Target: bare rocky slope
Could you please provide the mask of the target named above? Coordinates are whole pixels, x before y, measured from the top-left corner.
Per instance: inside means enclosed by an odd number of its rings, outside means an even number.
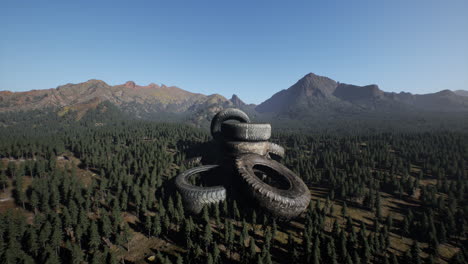
[[[91,80],[82,83],[62,85],[54,89],[38,90],[34,90],[26,92],[20,92],[0,91],[0,112],[13,111],[23,111],[45,109],[51,109],[55,110],[62,115],[72,111],[83,113],[90,109],[94,108],[101,103],[106,101],[115,105],[126,112],[130,113],[139,118],[157,118],[163,116],[169,117],[180,116],[187,112],[198,114],[192,117],[193,121],[199,121],[209,116],[223,108],[230,107],[242,107],[243,103],[237,96],[233,96],[233,100],[229,100],[219,94],[207,95],[189,92],[174,86],[159,85],[152,83],[146,86],[140,86],[131,81],[121,85],[111,86],[100,80]]]

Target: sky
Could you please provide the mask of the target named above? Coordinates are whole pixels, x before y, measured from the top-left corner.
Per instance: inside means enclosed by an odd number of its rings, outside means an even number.
[[[121,84],[131,80],[142,86],[153,83],[177,86],[188,91],[206,94],[218,93],[228,98],[234,93],[247,103],[260,103],[282,89],[286,89],[309,72],[328,77],[340,82],[358,85],[377,84],[384,91],[396,92],[429,93],[447,89],[468,89],[468,0],[435,1],[431,0],[355,1],[199,1],[43,1],[1,0],[0,5],[0,90],[21,91],[52,88],[68,83],[77,83],[99,78],[111,85]]]

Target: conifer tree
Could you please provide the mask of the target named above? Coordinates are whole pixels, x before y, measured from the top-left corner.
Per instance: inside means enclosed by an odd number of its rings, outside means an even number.
[[[211,227],[208,223],[205,227],[203,236],[203,240],[205,247],[206,250],[204,251],[208,251],[208,249],[210,245],[212,242],[213,238],[212,234]]]
[[[410,251],[412,262],[412,263],[419,264],[421,263],[420,250],[419,246],[417,241],[414,241],[411,247]]]
[[[0,169],[0,186],[4,192],[6,192],[4,191],[8,188],[9,184],[8,181],[8,177],[6,175],[5,171]]]
[[[90,226],[89,227],[88,234],[89,240],[88,245],[90,249],[96,251],[98,248],[100,244],[100,238],[97,225],[95,221],[92,221]]]

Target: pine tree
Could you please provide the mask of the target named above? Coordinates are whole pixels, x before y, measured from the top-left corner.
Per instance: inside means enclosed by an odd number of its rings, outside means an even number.
[[[430,256],[429,254],[428,261],[427,260],[428,264],[435,264],[434,256],[431,254]]]
[[[203,237],[203,243],[204,241],[206,251],[208,251],[208,249],[210,245],[212,242],[213,237],[212,234],[211,227],[208,223],[205,227]]]
[[[263,259],[263,263],[266,264],[273,264],[272,258],[271,257],[271,253],[268,251]]]
[[[103,263],[102,258],[102,256],[100,252],[94,252],[92,255],[91,264],[98,264]]]
[[[48,248],[46,248],[46,251],[48,256],[46,262],[45,260],[45,264],[59,264],[61,263],[60,259],[57,254],[54,253],[52,249]]]
[[[388,214],[386,221],[386,225],[389,231],[390,230],[391,230],[393,226],[393,218],[391,214]]]
[[[218,246],[215,245],[213,249],[213,255],[214,263],[220,263],[220,259],[221,259],[220,255],[220,251],[218,247]]]
[[[235,220],[239,220],[240,218],[240,213],[238,208],[237,205],[236,201],[234,199],[233,203],[233,207],[234,217]]]
[[[207,253],[207,255],[206,264],[214,264],[214,262],[213,257],[211,253]]]
[[[174,218],[175,214],[175,210],[176,210],[174,206],[174,203],[172,197],[169,197],[168,204],[168,212],[171,217]]]
[[[356,264],[361,264],[361,258],[359,256],[358,251],[354,251],[353,259],[353,263]]]
[[[254,263],[254,262],[256,258],[256,247],[255,242],[253,238],[250,238],[249,244],[249,248],[248,257],[250,263]]]
[[[222,205],[222,213],[224,217],[225,217],[229,216],[228,205],[227,200],[223,200]]]
[[[183,260],[182,256],[178,255],[177,256],[176,264],[183,264]]]
[[[361,252],[362,259],[362,263],[368,263],[370,260],[371,254],[371,250],[367,241],[367,239],[363,241],[362,248],[362,254]]]
[[[129,226],[127,222],[124,222],[122,232],[123,232],[123,236],[127,244],[126,246],[128,253],[130,250],[130,241],[132,237],[132,234]]]
[[[412,263],[419,264],[421,264],[420,249],[417,241],[414,241],[411,247],[410,252],[412,260]]]
[[[9,185],[8,181],[8,177],[6,175],[4,170],[0,170],[0,185],[3,191],[5,192],[5,191],[8,187]]]
[[[218,204],[215,204],[214,207],[214,214],[217,228],[220,228],[221,225],[220,212]]]
[[[23,189],[23,175],[22,175],[19,173],[15,173],[15,182],[14,180],[15,191],[14,193],[17,204],[22,205],[23,209],[25,209],[26,194],[25,193]]]
[[[161,230],[162,231],[160,218],[158,214],[156,214],[156,215],[152,217],[152,222],[153,220],[152,227],[152,234],[157,237],[161,234]]]
[[[321,263],[321,259],[320,242],[320,236],[316,235],[315,238],[313,246],[312,255],[312,263]]]
[[[152,228],[153,222],[153,220],[151,216],[146,212],[143,217],[143,224],[146,231],[147,232],[147,236],[150,237],[153,230]]]
[[[39,233],[39,241],[42,245],[44,248],[46,244],[49,240],[49,236],[50,237],[52,231],[52,227],[49,221],[46,221],[44,225],[42,227]]]
[[[50,240],[52,248],[56,251],[56,254],[59,251],[60,247],[60,245],[63,239],[63,235],[62,228],[61,224],[56,223],[54,226]]]
[[[408,235],[409,235],[409,221],[407,217],[404,217],[403,222],[403,234]]]
[[[89,242],[88,243],[89,248],[94,251],[97,251],[100,244],[100,238],[97,225],[95,221],[92,221],[88,231]]]
[[[441,224],[437,233],[439,242],[443,244],[443,243],[447,242],[447,234],[446,229],[444,224]]]
[[[348,255],[347,246],[347,238],[344,232],[342,231],[340,235],[339,248],[340,255],[340,259],[344,262],[346,259]]]
[[[81,264],[84,260],[84,252],[75,244],[71,244],[69,245],[69,249],[71,252],[71,260],[73,264]]]
[[[261,255],[257,255],[257,259],[256,263],[259,264],[263,264],[263,259]]]
[[[390,260],[391,258],[391,264],[399,264],[398,260],[395,254],[391,254]]]
[[[334,243],[332,239],[330,239],[327,244],[327,254],[329,259],[329,263],[336,264],[338,263],[337,256]]]
[[[28,252],[33,256],[36,257],[38,253],[39,247],[37,234],[33,227],[31,227],[27,229],[26,234],[26,244]],[[1,256],[1,252],[0,250],[0,254]]]
[[[104,237],[108,238],[111,236],[112,232],[112,225],[111,223],[108,215],[107,212],[103,212],[101,215],[100,221],[101,229],[101,233],[102,233]]]
[[[204,208],[203,206],[202,212],[203,220],[205,225],[209,225],[209,220],[210,220],[208,208],[206,205]]]

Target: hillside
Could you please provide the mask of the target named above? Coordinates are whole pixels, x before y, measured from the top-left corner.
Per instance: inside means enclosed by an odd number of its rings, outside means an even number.
[[[468,91],[464,90],[457,90],[453,92],[456,94],[462,96],[468,96]]]

